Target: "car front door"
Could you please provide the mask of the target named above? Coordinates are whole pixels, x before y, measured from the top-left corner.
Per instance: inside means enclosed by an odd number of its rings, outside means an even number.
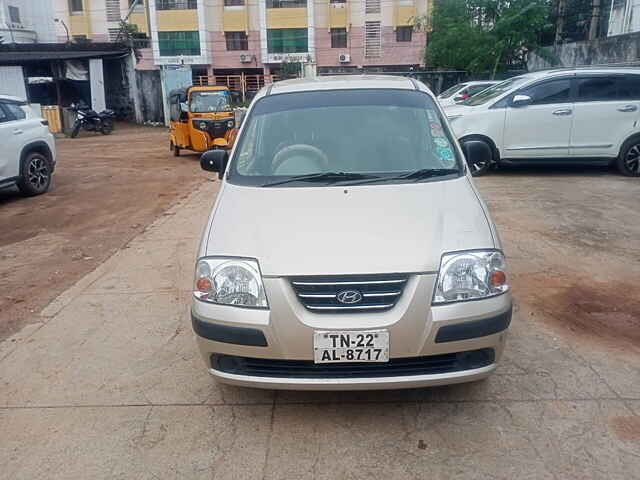
[[[517,95],[530,97],[530,103],[522,106],[516,106],[509,100],[505,117],[503,158],[555,158],[568,156],[573,117],[573,105],[571,99],[571,77],[566,77],[542,81],[524,88],[514,93],[512,99]]]
[[[2,154],[0,154],[0,182],[19,176],[19,159],[22,142],[21,136],[23,132],[19,129],[19,124],[10,114],[3,102],[0,101],[0,143],[2,146]]]
[[[640,115],[640,75],[592,75],[581,75],[576,78],[577,87],[574,108],[574,124],[571,137],[570,154],[575,157],[614,157],[618,155],[618,151],[622,142],[631,135],[639,131],[637,125]]]

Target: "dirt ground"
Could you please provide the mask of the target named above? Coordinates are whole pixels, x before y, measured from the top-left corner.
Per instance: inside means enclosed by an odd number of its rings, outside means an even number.
[[[24,198],[14,189],[0,190],[0,305],[0,339],[15,333],[49,302],[123,246],[166,210],[175,200],[186,196],[207,178],[199,167],[197,155],[186,153],[176,159],[169,151],[166,129],[120,125],[110,137],[83,132],[77,139],[64,138],[57,140],[58,158],[53,184],[49,193],[35,198]]]
[[[568,342],[614,351],[622,355],[640,354],[640,296],[637,291],[640,280],[640,226],[638,208],[640,193],[640,180],[621,176],[613,169],[575,166],[531,169],[504,169],[477,180],[478,187],[486,200],[503,239],[510,266],[514,295],[523,308],[529,308],[532,317],[536,316]]]

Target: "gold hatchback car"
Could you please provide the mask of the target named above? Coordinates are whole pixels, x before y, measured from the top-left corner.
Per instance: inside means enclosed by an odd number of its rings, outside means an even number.
[[[220,382],[271,389],[336,390],[408,388],[473,381],[492,374],[502,353],[513,309],[500,241],[487,210],[476,191],[464,156],[471,162],[491,158],[485,143],[466,142],[463,154],[437,102],[424,84],[408,78],[379,76],[342,76],[280,82],[264,88],[252,102],[232,153],[220,149],[202,155],[202,168],[218,173],[223,182],[201,242],[196,268],[191,315],[193,328],[207,368]]]

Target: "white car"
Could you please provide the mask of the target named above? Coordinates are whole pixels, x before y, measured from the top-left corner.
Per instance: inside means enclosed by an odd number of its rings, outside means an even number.
[[[493,155],[489,162],[469,163],[474,176],[486,173],[493,165],[535,163],[545,164],[560,163],[585,163],[599,165],[615,164],[623,175],[640,176],[640,69],[620,68],[586,68],[555,70],[531,73],[509,79],[486,90],[459,105],[448,107],[445,111],[453,129],[463,147],[467,141],[483,141],[491,148]]]
[[[0,157],[0,188],[17,186],[23,195],[30,196],[45,193],[49,188],[56,161],[56,155],[54,138],[48,128],[48,124],[37,111],[25,102],[15,97],[0,96],[0,142],[3,151]]]
[[[456,104],[468,99],[473,96],[494,85],[500,83],[499,81],[471,81],[469,82],[459,83],[441,93],[437,98],[441,106],[445,107]]]

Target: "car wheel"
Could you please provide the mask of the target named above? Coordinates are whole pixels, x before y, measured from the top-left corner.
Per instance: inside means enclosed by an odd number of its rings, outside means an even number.
[[[46,156],[36,152],[28,154],[23,163],[21,174],[21,179],[17,185],[22,194],[26,196],[35,196],[46,192],[50,187],[52,173],[49,161]]]
[[[173,155],[176,157],[180,156],[180,148],[176,145],[174,145],[173,148]]]
[[[640,137],[636,137],[626,142],[621,151],[617,161],[617,168],[623,175],[636,177],[640,176]]]
[[[467,159],[467,164],[470,170],[471,174],[475,177],[483,175],[487,173],[491,168],[495,160],[496,159],[492,159],[492,161],[482,162],[471,162]],[[479,141],[485,143],[493,153],[493,148],[489,143],[482,139],[478,138],[467,138],[461,142],[462,150],[465,151],[464,146],[465,141]]]

